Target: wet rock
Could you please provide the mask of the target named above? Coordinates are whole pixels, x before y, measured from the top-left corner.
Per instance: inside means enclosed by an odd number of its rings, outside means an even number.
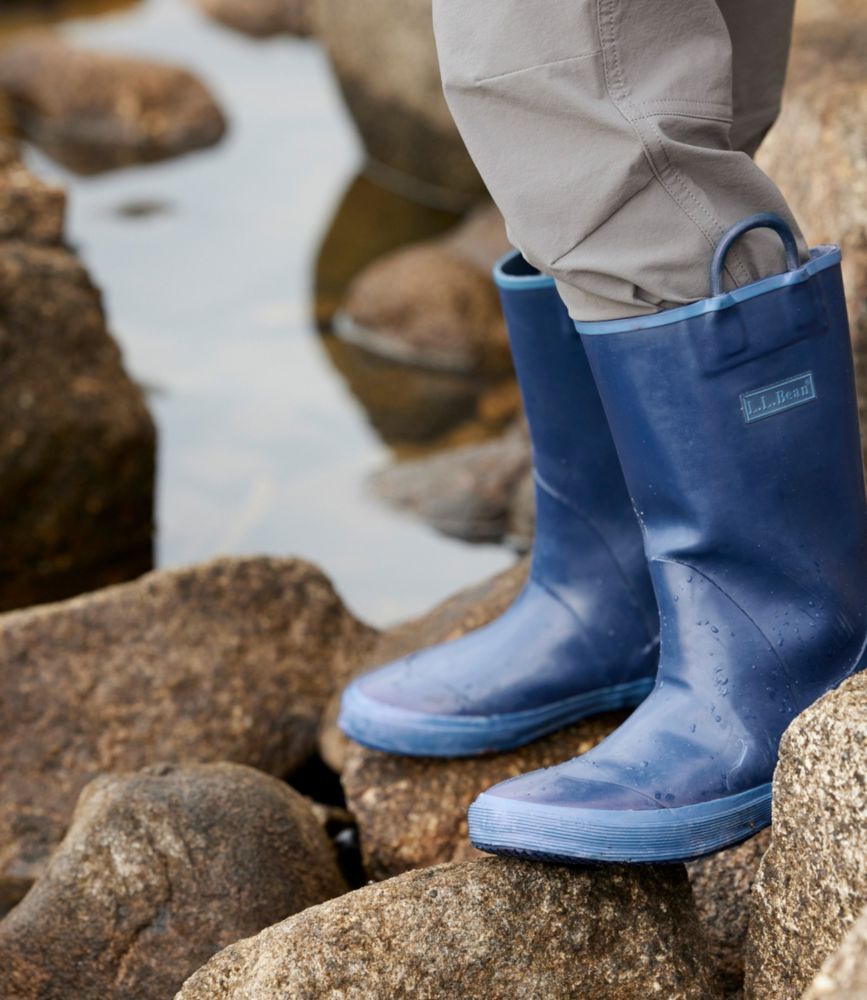
[[[467,810],[474,799],[491,785],[526,772],[560,763],[591,749],[626,717],[620,714],[604,714],[579,723],[512,752],[459,759],[424,758],[393,756],[350,743],[341,777],[348,805],[358,823],[365,866],[372,878],[381,879],[415,868],[480,856],[480,852],[468,841]]]
[[[226,130],[223,115],[206,88],[184,69],[147,60],[79,50],[48,38],[17,42],[0,51],[0,91],[11,104],[17,126],[32,140],[61,162],[81,172],[92,172],[122,165],[164,159],[216,143]]]
[[[311,8],[314,0],[196,0],[197,4],[207,15],[233,29],[248,35],[262,38],[280,34],[303,36],[311,34]]]
[[[513,860],[487,859],[420,871],[365,888],[310,909],[220,953],[186,983],[177,1000],[286,1000],[298,997],[344,996],[359,1000],[449,998],[453,1000],[553,1000],[588,996],[598,1000],[645,1000],[649,995],[675,1000],[711,1000],[719,996],[708,967],[682,867],[643,870],[563,868]]]
[[[65,193],[62,188],[41,181],[24,167],[18,150],[14,143],[0,139],[0,240],[18,240],[38,244],[60,244],[63,240],[65,208]]]
[[[744,975],[744,951],[749,923],[751,891],[758,867],[770,841],[770,830],[766,829],[742,844],[717,854],[688,864],[687,868],[694,895],[698,915],[703,927],[711,956],[727,996],[737,995],[742,987]]]
[[[867,995],[867,909],[865,909],[841,944],[837,952],[826,961],[804,996],[802,1000],[863,1000]]]
[[[368,170],[384,184],[422,203],[463,210],[482,196],[485,190],[454,124],[443,97],[432,29],[431,0],[317,0],[314,10],[314,31],[327,49],[347,105],[357,125],[369,157]]]
[[[490,272],[495,261],[508,247],[501,218],[493,207],[487,206],[443,237],[410,245],[380,257],[363,269],[349,286],[342,309],[334,318],[335,331],[343,338],[381,356],[407,364],[444,371],[477,372],[501,372],[511,370],[511,357],[499,300]]]
[[[0,610],[54,599],[142,574],[151,567],[155,440],[155,429],[140,392],[125,373],[118,347],[107,331],[100,295],[80,263],[66,247],[37,245],[59,239],[61,205],[57,193],[29,185],[19,165],[13,163],[0,177],[0,224],[18,232],[19,239],[0,241],[0,497],[3,544],[0,548]],[[43,215],[38,202],[50,201],[50,211]],[[1,206],[12,206],[4,216]]]
[[[359,661],[354,673],[360,673],[424,647],[458,638],[467,632],[480,627],[500,615],[517,596],[525,582],[529,566],[527,560],[481,583],[465,589],[449,598],[421,617],[401,624],[381,634],[372,645],[363,660]],[[334,772],[340,773],[344,768],[350,742],[336,726],[340,696],[338,692],[333,698],[324,717],[319,743],[321,756]]]
[[[43,875],[20,904],[0,924],[0,965],[4,970],[4,996],[9,1000],[158,1000],[172,996],[186,978],[223,947],[346,890],[331,845],[306,801],[282,782],[249,768],[230,763],[180,767],[158,765],[136,773],[97,778],[82,791],[70,828]]]
[[[520,423],[503,436],[486,442],[452,449],[426,458],[400,463],[376,474],[370,481],[376,494],[391,504],[418,516],[445,535],[475,542],[493,542],[502,540],[511,527],[511,514],[519,487],[526,479],[531,467],[530,445],[525,425]]]
[[[286,775],[312,753],[323,706],[373,641],[374,632],[351,617],[328,581],[317,569],[299,559],[221,559],[190,569],[154,572],[138,581],[44,608],[10,613],[0,618],[0,890],[21,895],[63,835],[78,794],[87,782],[100,773],[133,770],[160,761],[187,763],[225,760],[248,764],[276,775]]]
[[[809,244],[838,243],[843,249],[843,269],[853,337],[861,413],[862,437],[867,443],[867,391],[867,197],[867,125],[864,110],[867,99],[867,78],[864,73],[864,53],[867,48],[867,9],[860,0],[798,0],[798,16],[781,117],[761,149],[756,161],[772,176],[797,212]]]
[[[775,773],[773,802],[774,822],[771,844],[762,861],[753,892],[753,909],[748,940],[745,993],[754,1000],[783,1000],[800,995],[867,905],[867,774],[863,765],[867,757],[867,674],[861,673],[824,697],[795,720],[783,737],[779,763]]]

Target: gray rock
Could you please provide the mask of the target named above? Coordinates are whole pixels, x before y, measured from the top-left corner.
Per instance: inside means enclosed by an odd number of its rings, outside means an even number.
[[[290,559],[221,559],[190,569],[154,572],[138,581],[44,608],[10,613],[0,617],[0,898],[20,898],[64,834],[77,797],[85,784],[100,773],[135,770],[152,763],[235,761],[282,777],[312,754],[323,706],[372,644],[375,632],[351,617],[327,579],[309,563]]]
[[[415,872],[357,891],[308,910],[218,954],[186,983],[176,1000],[280,1000],[333,997],[348,1000],[516,1000],[561,1000],[590,997],[596,1000],[644,1000],[651,995],[673,1000],[711,1000],[719,996],[704,949],[682,866],[658,869],[566,868],[513,860],[485,859]]]
[[[368,170],[382,183],[420,201],[463,210],[484,194],[482,182],[466,151],[443,98],[432,28],[431,0],[318,0],[314,10],[314,32],[327,49],[351,114],[355,120],[370,159]]]
[[[867,909],[865,909],[844,939],[837,952],[826,961],[804,996],[802,1000],[863,1000],[867,995]]]
[[[445,535],[475,542],[501,541],[513,525],[511,516],[519,489],[530,473],[532,461],[529,440],[524,423],[520,422],[502,436],[483,443],[466,445],[424,458],[398,463],[372,476],[371,484],[377,495],[398,508],[411,512]]]
[[[63,240],[63,235],[66,199],[64,190],[57,186],[49,184],[37,178],[24,167],[17,147],[11,142],[0,138],[0,240],[19,240],[40,245],[60,244]]]
[[[74,49],[49,37],[20,41],[0,50],[0,93],[9,98],[16,123],[30,139],[60,161],[81,172],[91,172],[133,163],[160,160],[216,143],[225,131],[225,120],[213,97],[197,79],[183,69],[147,60]]]
[[[331,845],[306,801],[282,782],[252,769],[231,763],[181,767],[155,766],[134,774],[99,777],[83,790],[69,830],[45,872],[21,903],[0,924],[0,962],[5,1000],[163,1000],[179,989],[184,980],[221,948],[346,890]]]
[[[699,918],[703,927],[712,959],[728,996],[736,996],[742,987],[744,975],[744,954],[751,910],[750,903],[752,886],[761,860],[769,845],[771,832],[768,828],[742,844],[706,858],[689,863],[687,867]]]
[[[107,331],[100,295],[79,260],[59,242],[62,231],[62,194],[34,182],[14,160],[0,175],[0,229],[17,238],[0,242],[0,513],[4,539],[0,551],[0,610],[55,599],[136,576],[151,567],[155,444],[155,430],[140,391],[125,373],[118,347]]]
[[[474,799],[491,785],[534,769],[552,766],[589,750],[612,731],[625,717],[619,713],[593,717],[512,752],[456,759],[391,756],[350,743],[341,777],[349,809],[357,819],[365,868],[374,879],[381,879],[415,868],[480,856],[468,839],[467,810]]]
[[[196,0],[197,5],[209,16],[230,28],[251,36],[262,38],[280,34],[305,36],[311,33],[311,10],[314,0]]]
[[[753,892],[753,909],[748,940],[745,993],[755,1000],[786,1000],[800,995],[867,905],[867,673],[860,673],[818,701],[794,721],[783,738],[779,762],[774,779],[774,824],[771,844],[762,861]]]

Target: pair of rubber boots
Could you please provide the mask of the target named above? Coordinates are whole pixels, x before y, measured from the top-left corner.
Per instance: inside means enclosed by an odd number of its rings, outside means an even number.
[[[560,861],[666,862],[702,856],[743,840],[770,822],[771,781],[783,732],[798,713],[864,665],[867,634],[867,521],[852,360],[837,247],[820,246],[801,264],[791,230],[775,215],[746,218],[722,238],[712,261],[710,298],[656,314],[613,322],[573,324],[550,281],[513,253],[495,268],[531,434],[536,484],[537,526],[530,578],[519,598],[498,620],[458,640],[419,652],[357,679],[345,692],[340,725],[350,737],[372,747],[400,754],[458,756],[510,749],[598,711],[639,705],[623,724],[593,750],[563,764],[505,781],[480,795],[469,811],[470,839],[483,850]],[[766,226],[778,231],[786,251],[787,271],[730,292],[722,291],[726,252],[744,231]]]

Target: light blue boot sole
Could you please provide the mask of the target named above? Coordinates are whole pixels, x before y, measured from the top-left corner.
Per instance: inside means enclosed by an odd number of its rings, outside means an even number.
[[[418,713],[379,702],[364,695],[357,683],[351,684],[344,692],[338,724],[345,734],[357,742],[376,750],[411,756],[458,757],[511,750],[592,715],[636,706],[651,692],[654,682],[652,678],[644,678],[568,698],[536,709],[489,716],[461,716]]]
[[[482,793],[469,809],[469,837],[477,848],[490,853],[512,855],[552,862],[577,864],[592,862],[625,863],[651,863],[687,861],[713,853],[747,839],[771,823],[771,787],[769,783],[732,796],[683,807],[640,810],[606,810],[539,804]]]

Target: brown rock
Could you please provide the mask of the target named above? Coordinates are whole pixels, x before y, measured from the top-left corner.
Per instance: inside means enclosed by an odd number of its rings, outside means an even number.
[[[279,776],[293,770],[313,751],[322,708],[372,642],[374,632],[351,617],[328,581],[317,569],[297,559],[221,559],[190,569],[154,572],[138,581],[45,608],[9,613],[0,620],[0,888],[18,895],[39,872],[64,833],[77,796],[86,783],[101,772],[133,770],[161,760],[182,763],[226,760],[249,764]]]
[[[833,1000],[863,1000],[867,995],[867,909],[865,909],[845,938],[837,952],[826,961],[804,996],[802,1000],[822,1000],[826,998]]]
[[[280,34],[303,36],[311,34],[311,9],[313,0],[196,0],[197,5],[209,16],[229,27],[245,34],[262,38]]]
[[[835,951],[867,903],[867,776],[864,765],[867,755],[867,673],[860,673],[818,701],[795,720],[784,735],[774,781],[773,804],[774,823],[771,844],[762,861],[753,892],[753,909],[748,940],[745,993],[755,1000],[788,1000],[801,994],[819,970],[824,960]]]
[[[356,123],[369,156],[368,172],[375,173],[380,182],[425,203],[463,210],[483,195],[484,187],[466,151],[443,98],[432,28],[431,0],[318,0],[314,9],[314,30],[329,54],[347,104]]]
[[[451,597],[421,617],[399,625],[381,634],[355,669],[355,673],[364,672],[418,649],[456,638],[487,623],[502,613],[517,596],[525,582],[529,564],[523,560],[515,566]],[[344,767],[350,742],[336,727],[340,696],[339,692],[333,698],[326,712],[320,736],[320,754],[333,771],[340,773]]]
[[[708,966],[682,866],[662,869],[566,868],[512,860],[486,859],[416,872],[356,891],[308,910],[220,953],[186,983],[177,1000],[286,1000],[304,997],[345,997],[354,1000],[481,1000],[558,1000],[592,997],[596,1000],[644,1000],[651,995],[673,1000],[712,1000],[719,995]]]
[[[401,509],[410,511],[445,535],[476,542],[503,540],[511,525],[511,515],[518,488],[530,472],[532,458],[525,425],[521,422],[504,435],[486,442],[452,449],[430,457],[400,463],[376,474],[371,480],[378,496]]]
[[[0,176],[0,202],[18,206],[5,216],[10,229],[17,229],[22,239],[0,242],[0,500],[3,544],[0,548],[0,610],[50,600],[139,575],[151,567],[155,431],[140,391],[125,373],[118,347],[107,331],[99,293],[74,255],[61,246],[37,246],[36,242],[58,238],[60,222],[50,213],[36,221],[26,203],[30,195],[17,197],[28,185],[19,166],[10,166],[7,187]],[[57,213],[56,197],[43,191]]]
[[[477,856],[481,853],[468,841],[467,810],[474,799],[493,784],[538,768],[552,766],[589,750],[612,731],[625,717],[619,714],[608,714],[589,719],[512,752],[457,759],[423,758],[394,756],[350,744],[341,778],[349,808],[358,822],[365,867],[373,879],[382,879],[415,868]]]
[[[330,843],[305,800],[286,785],[255,770],[232,764],[211,764],[178,769],[162,764],[134,774],[100,777],[84,788],[69,830],[45,872],[25,898],[0,925],[0,965],[4,970],[4,997],[11,1000],[159,1000],[172,996],[185,979],[222,947],[346,890]]]
[[[38,179],[25,168],[15,145],[9,141],[0,139],[0,240],[18,240],[39,244],[60,244],[63,240],[65,209],[65,193],[62,188],[48,184]]]
[[[867,433],[867,196],[867,77],[864,72],[864,53],[867,49],[867,9],[861,0],[798,0],[798,16],[782,114],[756,159],[773,178],[795,209],[809,243],[839,243],[843,251],[843,269],[853,337],[863,431]]]
[[[490,272],[493,263],[508,247],[501,218],[493,207],[487,207],[445,236],[400,248],[373,261],[350,283],[342,309],[334,318],[335,330],[342,338],[390,360],[442,371],[485,371],[498,373],[511,370],[511,357],[499,300]]]
[[[699,918],[702,924],[712,959],[728,996],[736,994],[742,987],[744,975],[744,951],[749,923],[751,891],[758,867],[770,841],[770,830],[766,829],[742,844],[687,865]]]
[[[57,159],[82,173],[133,163],[159,160],[216,143],[225,132],[225,121],[213,98],[199,81],[183,69],[146,60],[79,50],[50,39],[35,39],[14,44],[0,51],[0,92],[9,99],[18,125],[26,135]]]

